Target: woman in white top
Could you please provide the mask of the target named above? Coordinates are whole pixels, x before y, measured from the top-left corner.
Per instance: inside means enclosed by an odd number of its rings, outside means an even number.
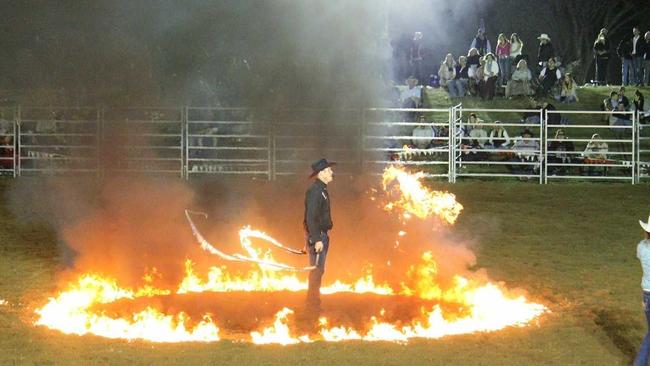
[[[513,63],[515,64],[520,60],[515,60],[522,55],[523,43],[518,36],[517,33],[512,33],[510,40],[511,47],[510,48],[510,58]]]
[[[441,87],[447,87],[449,82],[455,78],[456,74],[455,68],[456,64],[452,54],[447,54],[440,67],[438,73],[439,78]]]
[[[484,56],[485,64],[483,70],[483,79],[484,83],[482,97],[483,99],[492,100],[495,94],[496,81],[499,73],[499,67],[495,57],[493,53],[489,53]]]

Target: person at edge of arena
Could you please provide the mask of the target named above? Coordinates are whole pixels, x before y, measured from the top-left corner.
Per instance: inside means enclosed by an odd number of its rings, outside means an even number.
[[[642,268],[643,274],[641,283],[643,292],[643,305],[648,325],[648,332],[642,342],[638,353],[635,359],[634,364],[635,366],[648,365],[648,360],[650,356],[650,216],[646,223],[639,219],[639,223],[644,231],[645,238],[638,243],[637,248],[637,257],[640,261]]]

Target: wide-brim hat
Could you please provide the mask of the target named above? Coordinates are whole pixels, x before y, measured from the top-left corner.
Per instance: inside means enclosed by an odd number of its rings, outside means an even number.
[[[536,38],[539,40],[545,39],[549,41],[551,40],[549,36],[548,35],[543,33],[544,34],[542,34],[538,37]]]
[[[644,230],[644,231],[649,232],[650,232],[650,215],[648,218],[648,222],[645,222],[641,220],[639,220],[639,223]]]
[[[321,171],[329,167],[336,165],[336,162],[329,162],[325,159],[324,158],[315,162],[311,165],[312,171],[312,172],[309,177],[310,178],[314,177],[315,176]]]
[[[405,81],[405,84],[408,84],[409,80],[413,80],[417,83],[416,84],[420,81],[414,76],[413,75],[409,76]]]

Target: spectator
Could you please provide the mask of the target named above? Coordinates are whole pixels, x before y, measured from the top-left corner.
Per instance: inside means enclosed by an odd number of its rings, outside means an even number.
[[[537,156],[540,152],[539,143],[536,138],[535,140],[531,131],[526,129],[521,133],[521,137],[517,138],[513,146],[513,150],[515,150],[515,157],[513,158],[513,162],[526,163],[537,161]],[[511,169],[513,173],[520,174],[532,174],[534,171],[534,166],[526,164],[522,165],[514,164]]]
[[[572,152],[575,150],[573,142],[569,141],[566,136],[564,131],[562,129],[558,129],[555,134],[553,141],[551,141],[548,147],[548,155],[549,163],[558,164],[567,164],[572,162],[571,155],[565,152]],[[565,175],[567,170],[565,166],[553,166],[551,169],[550,174],[555,175]]]
[[[475,125],[472,128],[469,134],[470,140],[470,145],[476,148],[484,149],[486,144],[488,141],[488,133],[484,130],[483,125],[481,120],[477,120]]]
[[[617,49],[617,55],[621,58],[622,64],[622,85],[628,85],[630,84],[633,71],[632,50],[632,44],[630,39],[622,39],[619,43]]]
[[[510,54],[511,64],[517,65],[522,58],[528,61],[527,55],[523,54],[523,43],[519,37],[517,33],[512,33],[510,40]]]
[[[610,116],[610,126],[631,126],[632,122],[629,114],[621,113],[615,113]],[[627,112],[623,104],[619,102],[616,107],[615,111],[620,112]],[[612,131],[616,133],[623,133],[625,129],[616,128],[612,128]]]
[[[448,87],[449,93],[451,97],[457,97],[461,98],[465,96],[465,91],[467,90],[469,82],[467,62],[467,58],[464,56],[460,56],[455,68],[455,78],[449,81]]]
[[[557,68],[554,58],[549,58],[547,64],[541,71],[539,77],[540,88],[542,93],[547,94],[552,94],[552,89],[559,83],[562,78],[561,72],[559,68]]]
[[[554,47],[551,42],[550,37],[546,34],[542,34],[537,38],[540,42],[538,50],[538,65],[542,68],[546,68],[548,60],[555,57]]]
[[[456,91],[454,85],[450,90],[449,85],[450,81],[454,80],[456,76],[456,64],[451,53],[448,53],[443,61],[440,66],[438,73],[440,85],[448,90],[450,97],[456,97]]]
[[[607,36],[607,29],[603,28],[598,35],[594,43],[593,48],[596,68],[595,75],[595,80],[592,80],[592,83],[599,85],[607,85],[607,70],[610,53],[610,45],[609,40]]]
[[[412,142],[415,147],[419,149],[427,149],[431,147],[435,136],[435,132],[431,125],[427,122],[424,116],[421,116],[419,125],[413,129],[412,134]]]
[[[463,137],[469,137],[469,133],[471,132],[473,126],[477,125],[479,123],[479,119],[475,113],[470,113],[468,117],[466,125],[461,123],[460,129],[462,138]],[[469,139],[463,139],[463,141],[469,141]]]
[[[618,107],[619,102],[618,93],[615,91],[611,91],[609,97],[604,99],[602,105],[602,110],[607,111],[616,111]]]
[[[483,96],[485,87],[484,74],[485,76],[485,60],[484,58],[480,58],[479,62],[480,64],[476,72],[476,79],[477,81],[476,88],[478,92],[478,95]]]
[[[630,108],[630,104],[629,99],[625,96],[625,92],[626,90],[624,86],[621,86],[619,89],[618,96],[618,100],[619,104],[623,104],[624,108],[624,110],[629,110]]]
[[[476,47],[469,50],[467,58],[468,71],[469,83],[469,89],[470,93],[474,95],[478,95],[478,84],[477,71],[480,65],[480,60],[481,58]]]
[[[533,91],[530,85],[532,78],[532,73],[528,67],[525,59],[521,59],[517,64],[515,71],[513,72],[511,80],[507,83],[506,88],[505,94],[507,98],[511,98],[514,96],[521,96],[519,95],[527,96],[532,95]]]
[[[577,87],[576,83],[572,77],[571,73],[566,73],[561,83],[561,92],[558,100],[563,103],[571,103],[578,102],[577,91]]]
[[[495,93],[496,81],[500,70],[498,64],[495,59],[494,55],[491,53],[489,53],[484,56],[485,63],[483,71],[483,79],[484,83],[483,88],[482,99],[493,100]]]
[[[483,56],[487,54],[492,52],[491,45],[488,39],[485,35],[485,31],[483,28],[479,28],[476,36],[471,43],[470,48],[476,48],[480,56]]]
[[[593,134],[584,151],[582,155],[584,159],[585,164],[602,164],[607,163],[608,146],[606,142],[602,141],[599,134]],[[599,174],[593,167],[588,167],[588,175],[594,175]],[[601,175],[606,174],[606,167],[603,166]]]
[[[647,31],[644,36],[645,43],[644,44],[645,47],[644,52],[644,57],[642,62],[643,66],[644,74],[643,81],[643,85],[650,86],[650,31]]]
[[[407,89],[401,92],[400,97],[400,101],[403,108],[411,108],[409,109],[418,108],[421,106],[422,94],[422,87],[418,85],[418,79],[411,75],[406,81]],[[414,121],[416,113],[411,111],[412,112],[407,112],[406,116],[407,120]]]
[[[423,54],[423,34],[420,32],[415,32],[411,43],[409,55],[409,61],[411,68],[411,74],[418,79],[423,80],[425,76],[422,74]]]
[[[639,123],[645,123],[650,115],[650,111],[645,110],[644,98],[643,94],[637,89],[634,94],[634,99],[633,101],[634,105],[634,109],[637,114]]]
[[[631,53],[632,59],[632,74],[631,83],[640,86],[642,82],[642,75],[641,70],[642,62],[645,50],[645,46],[644,45],[645,41],[643,36],[642,36],[638,27],[633,27],[632,49]]]
[[[496,49],[496,56],[498,60],[499,70],[500,70],[497,81],[497,85],[506,85],[510,78],[511,74],[511,63],[510,58],[511,44],[502,32],[498,37]]]
[[[495,126],[490,132],[488,141],[491,146],[496,149],[507,149],[507,148],[511,141],[508,133],[506,129],[502,126],[500,121],[495,121]]]

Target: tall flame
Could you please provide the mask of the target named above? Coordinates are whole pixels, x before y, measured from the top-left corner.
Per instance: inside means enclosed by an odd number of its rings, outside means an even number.
[[[389,166],[384,171],[382,178],[382,183],[384,191],[390,196],[397,197],[386,205],[385,209],[389,211],[399,208],[422,219],[426,218],[432,215],[437,216],[445,222],[451,224],[455,223],[456,220],[463,208],[461,204],[457,202],[454,195],[447,192],[433,191],[423,186],[421,181],[424,177],[424,173],[420,172],[413,174],[408,173],[404,169],[393,166]]]

